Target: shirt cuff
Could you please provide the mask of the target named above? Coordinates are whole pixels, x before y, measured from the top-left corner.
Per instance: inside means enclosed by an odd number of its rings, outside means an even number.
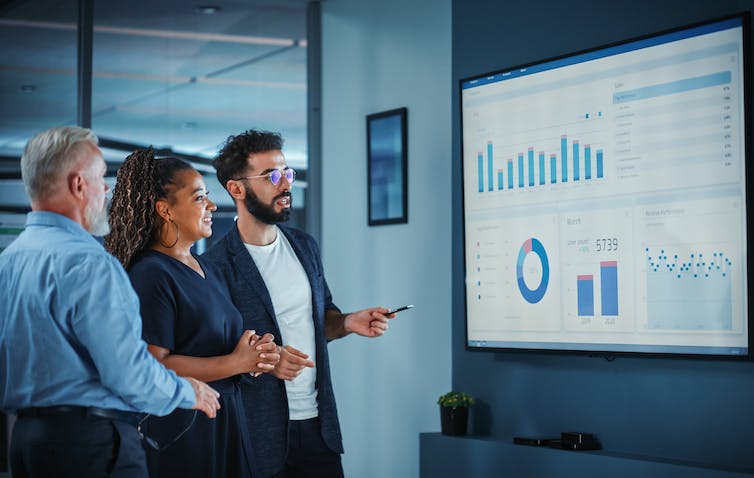
[[[179,377],[180,389],[180,398],[181,400],[177,408],[192,409],[196,402],[196,397],[192,386],[190,382],[184,378]]]

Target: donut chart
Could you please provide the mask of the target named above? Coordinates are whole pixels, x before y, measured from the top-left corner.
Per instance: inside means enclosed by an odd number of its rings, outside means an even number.
[[[536,304],[543,298],[546,292],[549,280],[549,261],[544,247],[538,239],[534,238],[530,238],[524,242],[519,251],[516,268],[516,272],[519,290],[524,299],[531,304]],[[542,268],[542,276],[538,287],[534,289],[530,289],[524,281],[524,263],[527,255],[531,253],[536,254],[541,262]]]

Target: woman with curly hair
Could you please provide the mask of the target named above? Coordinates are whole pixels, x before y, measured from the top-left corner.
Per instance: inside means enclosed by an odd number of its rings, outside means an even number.
[[[180,375],[193,377],[207,382],[221,394],[217,418],[212,420],[179,410],[163,418],[150,417],[142,426],[147,444],[147,458],[150,475],[156,477],[247,477],[252,475],[253,460],[238,382],[245,376],[271,371],[280,358],[270,333],[261,338],[244,329],[241,315],[233,305],[221,278],[212,267],[190,251],[195,241],[211,236],[212,213],[217,208],[209,198],[202,176],[188,163],[176,158],[156,158],[153,149],[137,150],[127,157],[118,173],[110,213],[111,234],[105,238],[105,246],[125,267],[140,300],[143,326],[142,335],[150,351],[160,362]]]

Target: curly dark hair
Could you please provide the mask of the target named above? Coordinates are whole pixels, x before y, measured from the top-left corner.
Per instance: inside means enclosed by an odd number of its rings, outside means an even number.
[[[216,170],[217,178],[221,185],[227,189],[227,181],[241,176],[247,167],[247,159],[250,154],[282,149],[284,141],[280,133],[250,129],[238,135],[228,137],[212,164]]]
[[[174,179],[177,172],[193,168],[190,164],[180,159],[171,157],[156,159],[154,150],[150,148],[135,151],[124,160],[117,174],[109,216],[111,231],[105,238],[104,244],[107,251],[117,258],[125,268],[129,268],[134,258],[148,247],[159,232],[162,222],[155,210],[155,204],[158,199],[166,199],[175,183]]]

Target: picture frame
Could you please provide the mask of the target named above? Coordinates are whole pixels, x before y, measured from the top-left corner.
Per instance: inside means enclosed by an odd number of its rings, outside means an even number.
[[[407,107],[399,108],[367,115],[366,119],[367,131],[367,183],[368,226],[408,223],[407,134]]]

